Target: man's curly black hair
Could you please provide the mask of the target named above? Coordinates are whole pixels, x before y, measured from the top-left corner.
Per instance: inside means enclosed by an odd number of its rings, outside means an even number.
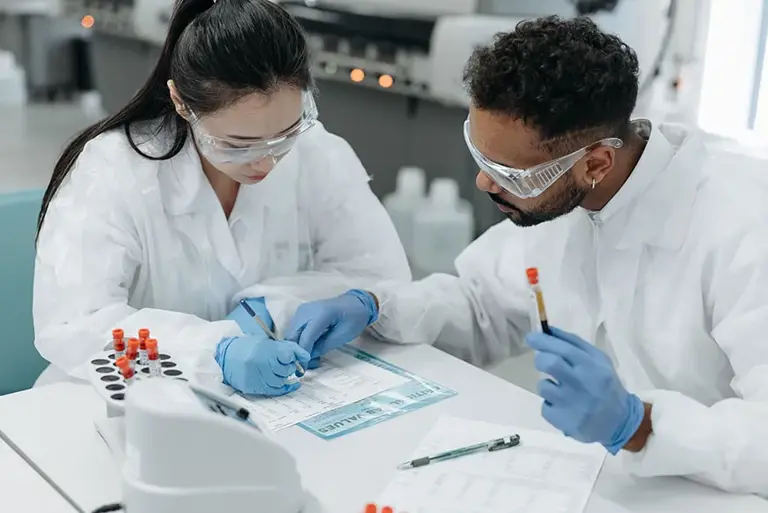
[[[519,23],[513,32],[498,34],[491,45],[476,50],[466,68],[464,78],[475,107],[508,115],[522,121],[539,132],[545,147],[553,151],[562,151],[591,143],[603,137],[625,137],[630,126],[629,121],[637,100],[639,84],[639,68],[636,53],[615,36],[604,33],[588,18],[563,19],[554,16]]]

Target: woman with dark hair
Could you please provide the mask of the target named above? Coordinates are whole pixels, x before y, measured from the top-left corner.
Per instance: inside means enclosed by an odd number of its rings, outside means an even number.
[[[53,382],[59,374],[81,377],[81,363],[104,347],[114,327],[133,333],[144,327],[201,378],[229,385],[247,394],[280,395],[299,387],[286,381],[298,368],[317,365],[296,343],[272,341],[255,319],[235,305],[243,298],[264,324],[280,333],[299,303],[388,279],[410,280],[410,272],[401,246],[386,212],[371,191],[364,168],[347,142],[327,132],[317,120],[306,39],[296,20],[269,0],[178,0],[160,59],[146,84],[123,110],[84,131],[67,147],[56,166],[40,212],[34,307],[37,349],[53,364],[37,383]],[[369,302],[370,296],[357,289],[349,297]]]

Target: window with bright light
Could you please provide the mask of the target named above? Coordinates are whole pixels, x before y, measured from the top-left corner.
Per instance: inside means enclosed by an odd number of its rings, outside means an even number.
[[[737,133],[749,128],[749,120],[753,97],[762,13],[763,0],[744,0],[732,1],[712,0],[705,58],[705,63],[698,123],[707,131],[724,134]]]

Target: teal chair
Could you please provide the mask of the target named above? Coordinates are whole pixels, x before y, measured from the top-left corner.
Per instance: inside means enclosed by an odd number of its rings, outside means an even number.
[[[36,222],[43,194],[40,190],[0,193],[0,395],[11,393],[30,388],[47,364],[35,349],[32,310],[33,280],[35,249]]]

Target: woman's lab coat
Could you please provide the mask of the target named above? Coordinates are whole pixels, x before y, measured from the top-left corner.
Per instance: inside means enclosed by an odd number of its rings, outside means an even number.
[[[609,353],[626,387],[653,405],[653,433],[643,453],[622,455],[636,474],[643,476],[682,475],[731,491],[768,494],[768,275],[768,168],[763,161],[709,153],[700,135],[687,135],[678,127],[654,128],[641,160],[622,189],[601,212],[593,213],[580,209],[560,219],[532,228],[519,228],[507,220],[489,230],[457,259],[458,278],[439,274],[405,286],[383,285],[375,289],[382,302],[382,316],[373,329],[379,337],[402,343],[431,343],[475,364],[487,364],[524,351],[523,337],[530,329],[531,302],[524,269],[534,266],[539,268],[550,324],[576,333]]]
[[[388,215],[369,187],[369,177],[350,146],[318,124],[299,139],[295,147],[260,185],[242,186],[229,220],[201,168],[200,160],[191,140],[179,155],[169,161],[150,161],[132,150],[122,130],[106,134],[89,143],[51,205],[39,238],[34,287],[35,344],[42,356],[69,375],[82,378],[81,364],[111,341],[111,329],[121,327],[129,337],[145,326],[159,342],[161,351],[172,351],[201,378],[220,383],[222,377],[214,359],[215,347],[222,337],[242,334],[235,322],[223,320],[242,297],[264,297],[278,329],[285,328],[297,305],[304,301],[328,297],[385,279],[410,281],[410,272],[404,252]],[[153,156],[168,146],[158,138],[140,138],[142,150]],[[50,368],[37,384],[53,381],[58,373]]]

